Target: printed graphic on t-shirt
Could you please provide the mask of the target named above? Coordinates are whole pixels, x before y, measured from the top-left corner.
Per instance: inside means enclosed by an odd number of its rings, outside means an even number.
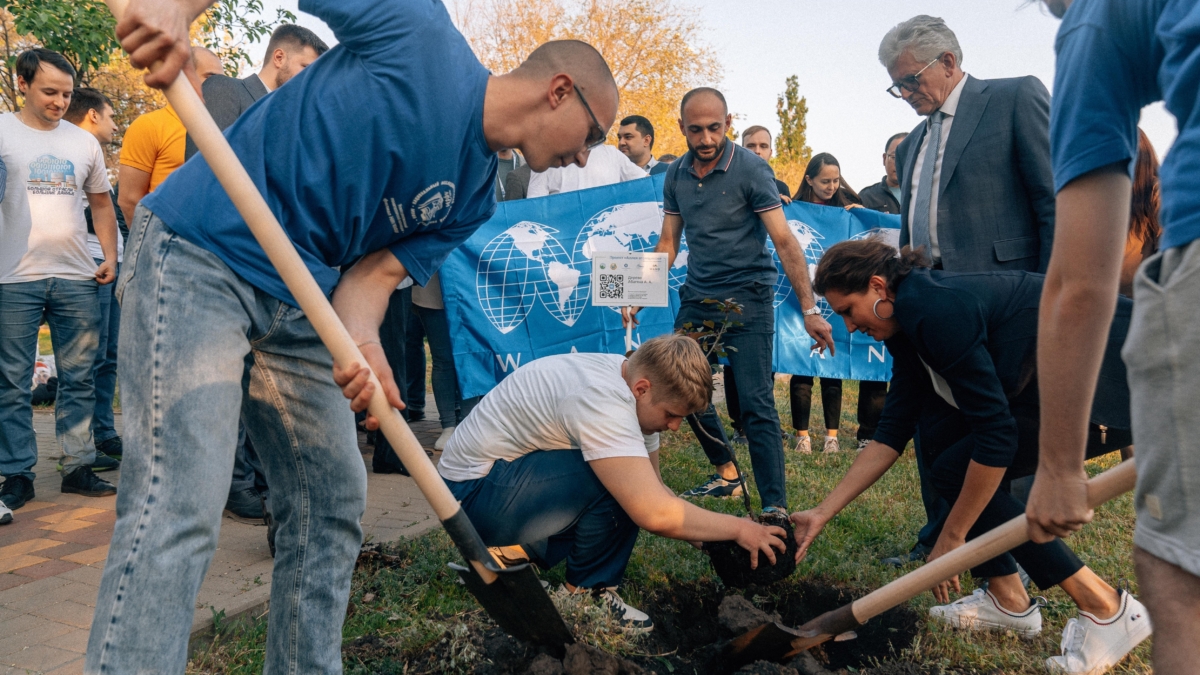
[[[443,223],[449,216],[455,201],[455,183],[448,181],[440,181],[421,191],[413,201],[411,212],[413,220],[423,226],[437,225]]]
[[[75,195],[77,190],[77,184],[74,164],[70,161],[47,154],[39,157],[29,164],[28,192],[32,194],[45,195]]]

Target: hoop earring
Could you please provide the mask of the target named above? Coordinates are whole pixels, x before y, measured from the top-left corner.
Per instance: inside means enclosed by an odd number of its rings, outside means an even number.
[[[876,317],[881,320],[888,320],[894,317],[894,305],[893,308],[893,313],[887,317],[883,317],[878,313],[877,308],[879,303],[885,301],[885,298],[878,298],[875,302],[873,306],[873,312]],[[892,301],[888,301],[889,303]]]

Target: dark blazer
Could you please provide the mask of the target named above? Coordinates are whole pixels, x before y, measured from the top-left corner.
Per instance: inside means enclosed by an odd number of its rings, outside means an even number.
[[[900,204],[892,193],[887,187],[887,178],[885,175],[879,183],[864,188],[858,193],[865,208],[890,214],[900,214]]]
[[[205,105],[219,128],[224,131],[258,100],[270,93],[256,73],[245,78],[237,79],[222,75],[213,75],[203,82],[202,89]],[[190,158],[198,151],[189,133],[186,140],[185,160]]]
[[[527,163],[512,170],[507,176],[505,182],[505,197],[504,201],[509,201],[526,198],[529,183],[531,175],[531,169]]]
[[[967,76],[944,152],[937,206],[937,233],[943,268],[949,271],[970,272],[1017,270],[1046,272],[1053,240],[1055,199],[1049,144],[1049,92],[1035,76],[1009,79],[981,80]],[[910,243],[909,210],[915,196],[911,188],[914,164],[927,130],[924,119],[897,148],[902,192],[900,246]]]
[[[885,342],[893,358],[893,376],[875,439],[900,452],[930,413],[944,408],[942,397],[935,391],[930,369],[944,378],[960,413],[966,418],[976,441],[972,459],[989,466],[1009,467],[1017,453],[1018,426],[1010,405],[1016,400],[1037,412],[1036,356],[1038,309],[1045,276],[1029,272],[955,273],[922,269],[914,271],[898,285],[894,311],[901,329]],[[1114,319],[1090,421],[1123,430],[1130,428],[1129,395],[1120,351],[1128,331],[1132,302],[1121,297]]]

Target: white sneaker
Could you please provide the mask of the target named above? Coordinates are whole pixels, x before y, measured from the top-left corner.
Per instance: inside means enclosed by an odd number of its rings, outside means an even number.
[[[455,431],[456,427],[452,426],[443,429],[434,444],[434,449],[437,451],[442,451]]]
[[[1053,673],[1062,673],[1070,675],[1089,675],[1103,673],[1115,665],[1129,652],[1152,634],[1152,628],[1149,616],[1144,606],[1135,597],[1120,589],[1121,609],[1114,617],[1103,620],[1080,610],[1079,617],[1070,619],[1064,629],[1061,647],[1062,655],[1047,658],[1047,668]]]
[[[864,450],[868,446],[871,441],[869,440],[859,440],[857,443],[857,451],[860,452]]]
[[[808,435],[799,435],[798,438],[795,449],[796,452],[802,454],[812,454],[811,437]]]
[[[7,506],[0,502],[0,525],[8,524],[13,521],[13,511]]]
[[[837,453],[841,451],[839,440],[837,436],[826,436],[824,440],[823,451],[825,454]]]
[[[931,607],[929,611],[931,617],[957,628],[976,630],[1011,630],[1024,639],[1032,639],[1040,633],[1042,626],[1042,619],[1040,608],[1045,602],[1040,598],[1035,599],[1029,608],[1022,613],[1013,613],[1003,608],[991,593],[978,588],[972,594],[947,605]]]
[[[643,612],[625,603],[616,592],[616,586],[594,590],[593,595],[607,606],[619,624],[626,629],[641,632],[651,632],[654,628],[651,618]]]

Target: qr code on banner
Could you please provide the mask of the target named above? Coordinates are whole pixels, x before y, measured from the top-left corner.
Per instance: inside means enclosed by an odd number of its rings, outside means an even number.
[[[620,274],[599,274],[600,299],[624,299],[624,292],[623,288],[624,280],[624,275]]]

